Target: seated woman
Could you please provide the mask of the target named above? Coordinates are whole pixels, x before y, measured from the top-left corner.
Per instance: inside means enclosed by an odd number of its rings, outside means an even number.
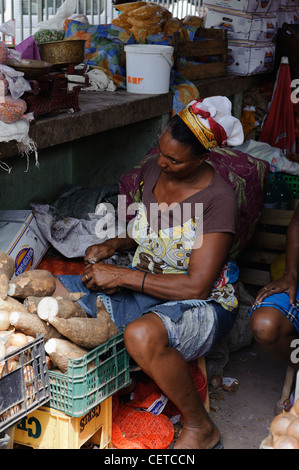
[[[124,337],[126,348],[129,354],[143,370],[181,411],[184,423],[182,432],[175,444],[175,448],[221,448],[219,431],[210,418],[193,383],[187,362],[207,354],[214,342],[229,331],[235,321],[238,304],[234,285],[238,277],[238,270],[233,262],[229,261],[229,250],[236,230],[237,218],[237,204],[234,192],[205,160],[210,149],[218,145],[235,145],[243,140],[243,131],[240,122],[230,114],[231,104],[226,97],[214,97],[194,102],[170,120],[159,139],[157,156],[148,161],[143,170],[141,185],[143,195],[130,229],[124,235],[90,247],[86,251],[86,267],[83,276],[60,276],[56,293],[61,294],[65,288],[71,291],[84,291],[87,295],[79,302],[90,315],[95,315],[95,298],[99,295],[116,325],[125,328]],[[115,253],[136,249],[131,268],[120,267],[102,262]]]
[[[253,307],[251,314],[251,328],[255,339],[262,349],[267,353],[291,366],[297,371],[299,367],[298,363],[292,361],[292,353],[295,349],[291,345],[293,340],[299,338],[299,291],[298,280],[299,258],[299,206],[297,206],[287,231],[286,244],[286,258],[284,274],[280,279],[270,283],[258,292]]]

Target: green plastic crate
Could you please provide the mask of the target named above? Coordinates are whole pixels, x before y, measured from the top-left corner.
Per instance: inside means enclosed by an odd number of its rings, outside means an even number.
[[[293,175],[291,175],[283,173],[283,180],[287,182],[290,186],[293,192],[294,196],[294,198],[298,199],[299,197],[299,176]]]
[[[84,415],[95,406],[119,390],[128,385],[131,381],[130,377],[129,356],[125,348],[123,337],[123,333],[120,333],[102,345],[92,350],[85,355],[78,359],[68,359],[68,365],[66,374],[49,370],[50,386],[50,399],[49,406],[73,417],[78,417]]]

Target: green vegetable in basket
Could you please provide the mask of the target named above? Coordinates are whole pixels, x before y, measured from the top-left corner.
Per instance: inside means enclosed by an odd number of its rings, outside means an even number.
[[[64,39],[64,31],[57,30],[43,29],[35,33],[33,36],[35,40],[38,45],[47,42],[59,41]]]

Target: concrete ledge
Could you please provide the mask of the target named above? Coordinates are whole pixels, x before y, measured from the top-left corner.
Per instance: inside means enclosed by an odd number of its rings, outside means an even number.
[[[36,142],[38,150],[46,148],[103,132],[109,130],[171,113],[172,109],[173,95],[170,93],[159,95],[148,95],[128,93],[125,89],[113,92],[81,92],[79,96],[79,101],[80,111],[73,113],[65,111],[56,116],[44,117],[39,117],[30,127],[29,135]],[[12,141],[8,143],[0,143],[0,159],[4,159],[10,157],[18,155],[18,151],[16,141]]]

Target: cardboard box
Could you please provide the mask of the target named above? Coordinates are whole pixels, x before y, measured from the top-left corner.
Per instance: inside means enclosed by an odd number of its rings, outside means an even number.
[[[257,13],[262,14],[272,12],[276,12],[279,7],[279,0],[203,0],[203,6],[209,8],[219,7],[228,10],[234,10],[241,11],[249,13]]]
[[[240,75],[249,75],[268,72],[272,71],[274,66],[275,52],[275,44],[269,43],[245,43],[241,41],[228,41],[227,66],[227,72]]]
[[[43,237],[39,229],[36,221],[31,211],[29,210],[0,210],[0,250],[5,252],[11,256],[15,261],[15,274],[16,276],[29,269],[33,269],[37,266],[49,247],[48,243]]]
[[[279,8],[295,8],[295,9],[299,8],[299,1],[297,0],[279,0]]]
[[[234,10],[226,10],[218,8],[209,8],[206,13],[205,24],[205,28],[219,28],[227,30],[227,36],[228,40],[235,40],[257,42],[262,42],[264,43],[273,41],[276,35],[278,27],[278,19],[277,14],[258,15],[256,14],[244,13]]]
[[[299,24],[299,7],[296,9],[292,7],[291,8],[287,7],[283,8],[280,8],[280,9],[278,13],[278,28],[282,28],[283,23],[292,24]]]

